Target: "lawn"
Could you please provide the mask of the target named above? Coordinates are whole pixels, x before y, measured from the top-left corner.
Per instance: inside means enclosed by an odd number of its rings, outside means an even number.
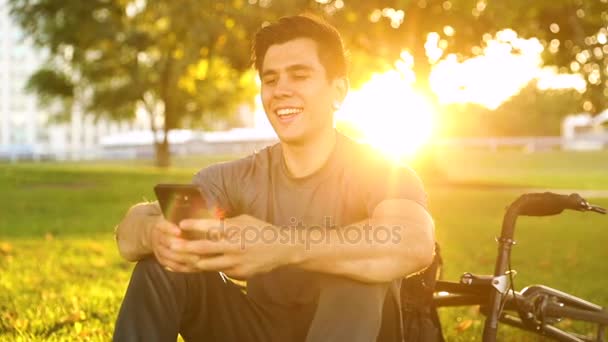
[[[0,164],[0,267],[0,341],[61,340],[109,340],[118,308],[133,265],[120,259],[114,245],[112,231],[130,204],[153,197],[152,185],[162,182],[188,182],[198,167],[224,158],[179,160],[171,170],[160,171],[142,162],[116,163],[18,164]],[[579,153],[547,152],[529,154],[513,151],[493,153],[482,151],[445,151],[439,152],[439,165],[451,182],[427,180],[431,211],[436,220],[437,234],[445,258],[444,278],[456,280],[463,272],[491,273],[496,252],[494,238],[498,233],[504,208],[526,188],[608,190],[608,152]],[[589,214],[567,213],[558,217],[522,218],[516,236],[518,242],[513,253],[513,266],[518,272],[515,283],[518,288],[531,283],[544,283],[608,307],[608,217]],[[482,318],[473,307],[459,310],[441,309],[445,336],[451,341],[479,340]],[[537,340],[531,335],[518,333],[509,329],[501,329],[501,340]],[[600,192],[594,202],[608,207],[608,197]]]

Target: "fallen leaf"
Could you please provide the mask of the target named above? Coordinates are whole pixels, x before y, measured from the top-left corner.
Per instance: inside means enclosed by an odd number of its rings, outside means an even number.
[[[467,319],[462,321],[456,326],[456,330],[459,332],[462,332],[466,330],[472,326],[473,320],[469,319]]]
[[[8,255],[8,254],[12,253],[13,249],[12,245],[11,244],[7,242],[2,242],[4,243],[0,243],[0,254]]]

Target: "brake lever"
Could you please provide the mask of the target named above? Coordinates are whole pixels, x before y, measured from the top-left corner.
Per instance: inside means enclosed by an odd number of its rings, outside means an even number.
[[[599,206],[593,205],[592,205],[585,200],[583,199],[580,204],[583,211],[592,211],[601,214],[606,214],[607,212],[607,210],[606,209]]]
[[[589,211],[591,211],[602,214],[607,214],[607,210],[604,208],[594,205],[589,205],[588,208]]]

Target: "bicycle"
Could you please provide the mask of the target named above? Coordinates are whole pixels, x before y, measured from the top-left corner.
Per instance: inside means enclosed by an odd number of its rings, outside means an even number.
[[[519,291],[515,291],[513,283],[514,272],[511,267],[510,259],[512,247],[515,243],[514,234],[517,216],[546,216],[559,214],[566,209],[595,212],[606,215],[606,209],[590,204],[578,194],[562,195],[547,192],[524,194],[510,204],[503,218],[501,234],[497,239],[498,245],[498,253],[493,275],[476,275],[469,273],[464,273],[459,282],[437,280],[433,295],[433,303],[435,307],[480,305],[482,314],[486,316],[483,331],[483,342],[495,342],[499,322],[565,342],[596,341],[604,341],[608,324],[608,314],[603,307],[572,295],[543,285],[528,286]],[[585,336],[557,328],[554,324],[565,318],[597,324],[597,332],[595,338],[591,339]]]

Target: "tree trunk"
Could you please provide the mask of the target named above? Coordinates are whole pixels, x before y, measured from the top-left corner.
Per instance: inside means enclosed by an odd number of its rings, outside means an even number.
[[[168,132],[163,128],[164,136],[159,142],[157,135],[158,129],[154,119],[155,115],[154,106],[149,104],[144,98],[141,98],[149,114],[150,126],[153,137],[153,143],[155,155],[155,164],[157,167],[166,168],[170,166],[170,155],[168,139]]]
[[[174,127],[173,122],[174,118],[173,114],[175,113],[171,100],[170,92],[169,90],[171,86],[171,73],[173,65],[172,58],[173,49],[169,49],[166,54],[166,58],[164,70],[162,71],[161,76],[160,92],[159,96],[164,105],[164,118],[162,126],[163,135],[162,142],[156,141],[156,163],[157,167],[166,168],[170,167],[170,152],[168,139],[168,135],[171,127]]]
[[[162,168],[166,168],[170,166],[170,156],[169,145],[167,139],[164,139],[160,142],[155,142],[155,156],[156,166]]]
[[[170,145],[168,139],[169,131],[169,127],[168,129],[166,121],[163,127],[163,136],[160,142],[155,140],[156,164],[157,167],[164,168],[168,168],[170,165]],[[165,114],[166,116],[166,111]]]

